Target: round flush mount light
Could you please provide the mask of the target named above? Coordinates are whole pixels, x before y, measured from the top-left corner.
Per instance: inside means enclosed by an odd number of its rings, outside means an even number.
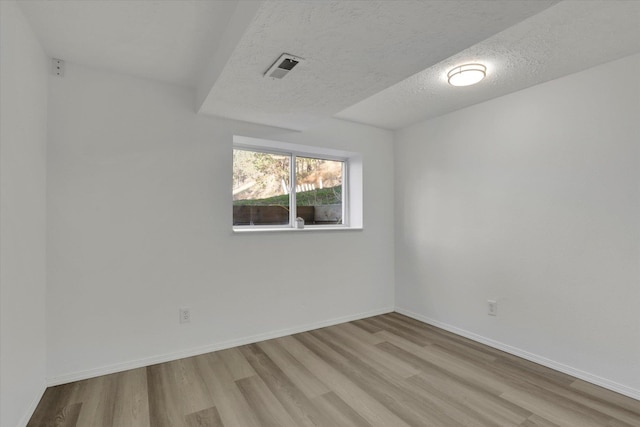
[[[481,81],[486,75],[486,68],[483,64],[466,64],[458,66],[449,71],[447,75],[449,84],[453,86],[467,86],[475,84]]]

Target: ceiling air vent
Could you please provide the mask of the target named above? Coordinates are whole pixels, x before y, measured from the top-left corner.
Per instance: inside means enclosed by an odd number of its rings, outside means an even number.
[[[274,78],[281,79],[289,73],[299,62],[303,61],[303,59],[295,56],[284,53],[277,59],[269,69],[265,72],[264,76]]]

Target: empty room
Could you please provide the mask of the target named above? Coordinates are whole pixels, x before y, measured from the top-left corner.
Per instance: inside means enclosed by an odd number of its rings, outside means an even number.
[[[0,427],[515,426],[640,427],[640,0],[0,0]]]

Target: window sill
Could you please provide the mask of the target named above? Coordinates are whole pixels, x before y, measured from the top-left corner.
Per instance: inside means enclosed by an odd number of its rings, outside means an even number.
[[[362,231],[364,227],[335,226],[306,226],[306,228],[300,229],[289,227],[262,227],[258,228],[246,227],[233,227],[233,234],[258,233],[290,232],[315,232],[352,231]]]

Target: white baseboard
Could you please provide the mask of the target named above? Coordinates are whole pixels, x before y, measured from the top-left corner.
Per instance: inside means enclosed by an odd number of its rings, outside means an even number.
[[[400,307],[396,307],[395,311],[401,314],[472,340],[506,352],[511,354],[569,375],[635,399],[640,401],[640,390],[635,389],[584,371],[526,351],[482,336],[459,328],[427,317]]]
[[[73,372],[48,378],[47,385],[53,386],[133,369],[194,356],[257,342],[281,337],[360,319],[387,313],[395,311],[392,306],[380,309],[302,325],[294,327],[236,339],[170,353],[124,362],[87,370]]]
[[[43,381],[41,389],[34,398],[27,409],[24,415],[16,427],[26,427],[28,423],[33,415],[48,385]]]

